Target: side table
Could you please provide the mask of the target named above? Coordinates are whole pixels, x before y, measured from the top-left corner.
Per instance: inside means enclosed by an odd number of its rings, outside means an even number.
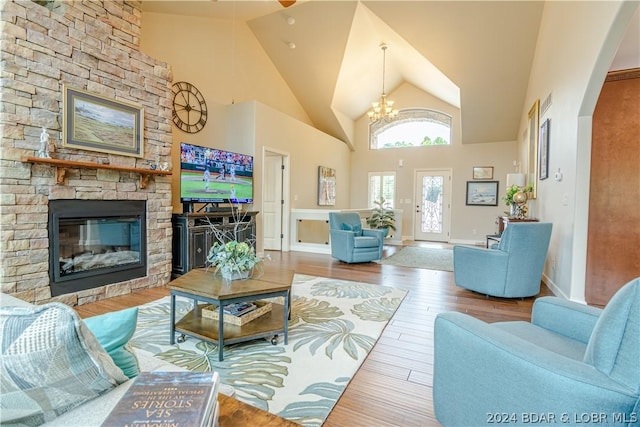
[[[511,218],[507,216],[500,216],[497,218],[498,228],[498,235],[501,235],[504,230],[508,225],[511,221],[511,223],[516,222],[539,222],[539,220],[534,218],[527,218],[521,219],[515,218]]]
[[[501,240],[501,235],[496,234],[492,234],[490,235],[486,235],[486,248],[489,248],[490,246],[490,241],[493,241],[499,244]]]

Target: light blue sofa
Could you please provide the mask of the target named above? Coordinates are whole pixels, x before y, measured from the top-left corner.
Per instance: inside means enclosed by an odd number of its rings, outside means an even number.
[[[534,302],[531,322],[518,321],[489,324],[469,316],[455,312],[439,314],[435,321],[435,343],[433,397],[436,418],[445,426],[475,426],[507,423],[511,425],[613,425],[640,426],[640,278],[636,278],[619,290],[603,310],[555,297],[541,297]]]
[[[0,339],[2,354],[0,373],[2,384],[0,391],[0,425],[39,425],[62,427],[76,426],[89,427],[101,427],[106,418],[133,382],[125,374],[121,368],[126,361],[117,339],[125,334],[129,339],[127,322],[131,321],[133,309],[127,309],[81,320],[72,308],[59,303],[36,306],[7,294],[0,293]],[[139,371],[184,371],[185,369],[155,357],[152,353],[127,346],[128,350],[133,352]],[[25,332],[17,335],[22,319],[32,320],[31,308],[37,314],[39,309],[45,314],[25,326]],[[229,396],[235,396],[235,388],[221,383],[220,392]],[[41,359],[41,363],[33,366],[33,359]],[[136,307],[133,327],[138,312]],[[24,397],[19,391],[24,389]]]
[[[368,262],[382,259],[382,253],[385,234],[384,230],[363,229],[361,223],[360,214],[353,212],[329,212],[330,235],[331,253],[332,257],[347,263],[355,263]]]
[[[541,279],[550,239],[552,227],[551,223],[530,222],[510,223],[503,233],[497,249],[489,249],[467,246],[453,246],[455,285],[483,294],[499,297],[510,298],[521,298],[537,295],[540,291]]]

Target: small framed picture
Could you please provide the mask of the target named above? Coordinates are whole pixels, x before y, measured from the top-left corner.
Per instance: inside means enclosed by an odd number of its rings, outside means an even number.
[[[475,206],[497,206],[498,202],[498,193],[499,181],[467,181],[466,205]]]
[[[493,167],[486,166],[483,166],[479,167],[473,167],[473,179],[476,180],[488,180],[493,179]]]

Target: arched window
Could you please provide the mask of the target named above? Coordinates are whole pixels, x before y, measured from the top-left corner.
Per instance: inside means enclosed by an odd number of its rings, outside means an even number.
[[[370,149],[381,149],[439,145],[451,145],[451,133],[452,117],[439,111],[417,108],[400,110],[396,119],[389,123],[382,120],[370,124]]]

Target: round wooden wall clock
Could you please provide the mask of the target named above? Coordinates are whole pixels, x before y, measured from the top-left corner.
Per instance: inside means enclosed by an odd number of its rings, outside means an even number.
[[[196,133],[203,129],[207,120],[207,108],[205,100],[200,91],[193,85],[187,82],[182,81],[172,85],[173,99],[173,103],[172,122],[179,128],[185,132],[190,133]]]

